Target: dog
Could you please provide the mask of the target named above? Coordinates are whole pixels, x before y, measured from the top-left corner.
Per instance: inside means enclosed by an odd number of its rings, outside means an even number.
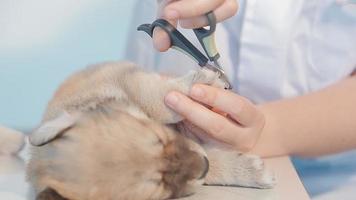
[[[27,178],[32,187],[33,198],[37,200],[109,200],[118,199],[128,200],[165,199],[182,197],[193,194],[197,187],[203,184],[212,185],[220,185],[239,186],[259,188],[271,188],[275,183],[274,175],[264,167],[263,162],[258,156],[245,154],[232,150],[228,150],[202,144],[178,127],[183,118],[164,105],[164,97],[168,92],[175,90],[187,94],[194,83],[206,84],[222,88],[226,87],[225,83],[219,79],[219,74],[208,69],[202,68],[180,77],[165,77],[153,72],[147,72],[130,62],[108,62],[91,66],[69,77],[58,89],[49,103],[43,117],[41,124],[31,133],[29,140],[32,145],[30,158],[27,170]]]

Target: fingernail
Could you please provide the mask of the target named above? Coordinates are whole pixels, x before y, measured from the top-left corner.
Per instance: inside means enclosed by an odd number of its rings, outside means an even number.
[[[175,10],[171,9],[167,9],[169,10],[166,10],[165,15],[166,18],[172,20],[178,19],[179,17],[179,13]]]
[[[203,98],[205,95],[205,93],[203,89],[198,86],[193,86],[190,92],[191,96],[198,98]]]
[[[174,107],[178,102],[178,96],[175,94],[171,93],[169,94],[165,97],[165,101],[170,107]]]

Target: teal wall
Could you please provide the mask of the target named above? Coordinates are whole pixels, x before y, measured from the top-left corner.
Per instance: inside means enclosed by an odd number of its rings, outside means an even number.
[[[94,0],[81,0],[77,1],[69,0],[54,1],[42,0],[30,0],[24,1],[2,0],[0,4],[0,124],[23,130],[29,130],[38,125],[47,103],[56,88],[67,76],[89,64],[110,60],[122,59],[123,54],[126,44],[126,40],[134,1]]]

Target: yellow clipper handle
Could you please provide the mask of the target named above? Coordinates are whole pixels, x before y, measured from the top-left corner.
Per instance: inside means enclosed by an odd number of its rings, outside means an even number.
[[[207,55],[208,55],[210,61],[216,61],[220,56],[217,50],[215,42],[216,19],[216,18],[213,12],[212,11],[208,13],[207,12],[206,16],[208,20],[209,29],[203,28],[204,27],[200,28],[194,29],[194,32],[199,41]]]

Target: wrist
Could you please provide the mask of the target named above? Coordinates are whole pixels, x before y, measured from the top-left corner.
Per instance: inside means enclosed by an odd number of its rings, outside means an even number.
[[[262,104],[257,106],[259,110],[263,113],[264,117],[264,125],[262,129],[259,137],[254,147],[251,152],[255,154],[259,155],[263,157],[269,157],[285,155],[289,154],[288,150],[283,143],[281,135],[280,124],[282,123],[278,119],[273,111],[273,106],[274,105],[266,103],[268,104]]]

